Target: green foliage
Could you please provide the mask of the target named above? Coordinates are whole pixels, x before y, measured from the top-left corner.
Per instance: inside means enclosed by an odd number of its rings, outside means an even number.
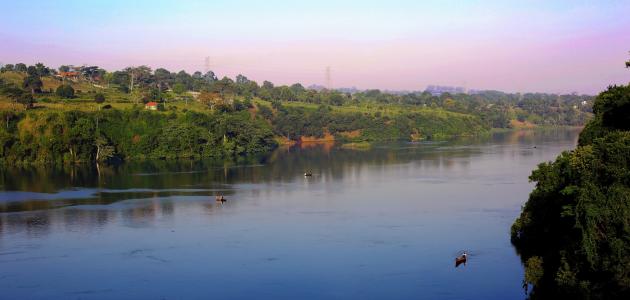
[[[74,111],[58,112],[35,111],[12,117],[11,122],[17,125],[0,128],[0,160],[6,164],[32,163],[75,162],[151,159],[204,158],[212,157],[217,158],[265,153],[271,150],[275,145],[271,129],[267,123],[261,120],[252,120],[247,112],[226,114],[222,113],[209,114],[188,112],[180,114],[165,114],[136,109],[123,111],[114,109],[90,113]]]
[[[73,87],[69,85],[65,84],[63,85],[61,85],[56,89],[55,94],[60,97],[63,98],[69,99],[74,98],[75,94],[75,91]]]
[[[26,72],[27,70],[27,66],[23,63],[17,63],[15,66],[15,71],[20,72]]]
[[[610,86],[607,91],[601,93],[597,97],[593,109],[595,116],[593,120],[587,124],[580,136],[579,141],[579,145],[586,145],[592,143],[595,138],[602,137],[612,131],[626,131],[630,130],[630,85],[626,86]]]
[[[336,111],[325,105],[321,105],[314,109],[302,107],[284,106],[279,101],[275,101],[271,104],[276,111],[275,115],[267,106],[259,105],[259,113],[262,117],[271,122],[275,133],[288,138],[297,140],[302,136],[323,137],[325,133],[330,133],[340,140],[348,142],[375,141],[412,140],[412,134],[416,138],[430,139],[435,138],[440,139],[460,135],[473,135],[485,132],[490,129],[480,118],[468,115],[436,110],[409,112],[397,112],[393,118],[383,116],[379,113],[372,115],[349,111],[347,112]],[[359,131],[360,135],[347,136],[348,132]]]
[[[4,65],[1,69],[0,67],[0,72],[6,72],[13,71],[15,70],[15,66],[12,64],[8,64]]]
[[[98,104],[102,104],[105,100],[106,98],[104,94],[102,93],[96,93],[94,97],[94,101]]]
[[[537,184],[520,216],[512,226],[512,240],[526,265],[526,275],[531,258],[538,257],[544,261],[542,276],[536,281],[525,278],[528,282],[536,284],[531,298],[587,298],[622,299],[630,297],[630,130],[626,121],[630,86],[610,88],[598,96],[594,108],[596,115],[580,135],[580,143],[577,149],[563,153],[553,162],[541,164],[529,178]]]
[[[539,282],[542,278],[544,273],[543,266],[543,260],[537,256],[533,256],[528,259],[525,264],[525,281],[529,284],[535,284]]]
[[[180,95],[186,92],[187,89],[185,85],[181,83],[177,83],[173,86],[172,91],[179,95]]]
[[[611,129],[626,130],[630,130],[630,86],[612,86],[605,92],[599,95],[593,107],[593,112],[600,117],[602,121],[602,125]]]
[[[200,131],[198,123],[168,125],[192,111],[204,111],[198,116],[203,120],[210,116],[220,121],[225,116],[238,116],[243,128],[256,127],[265,128],[270,136],[274,134],[297,140],[304,136],[320,138],[331,134],[341,142],[364,142],[421,139],[440,139],[461,135],[474,135],[487,132],[490,128],[509,128],[512,119],[544,125],[583,125],[590,115],[592,98],[583,95],[511,94],[493,91],[484,91],[473,94],[449,94],[433,95],[428,92],[393,93],[376,90],[335,90],[307,88],[298,83],[277,86],[267,80],[261,85],[241,74],[232,79],[225,77],[219,80],[212,71],[189,74],[184,71],[174,72],[161,68],[154,70],[145,66],[127,68],[109,73],[97,66],[73,67],[80,75],[72,85],[81,91],[73,101],[58,102],[56,98],[42,98],[42,114],[49,118],[57,111],[74,116],[82,114],[73,109],[95,111],[106,98],[112,103],[105,107],[119,109],[143,102],[156,101],[160,111],[168,110],[169,114],[153,114],[161,117],[152,126],[165,132],[162,136],[142,126],[139,134],[120,141],[120,135],[108,131],[118,127],[112,119],[119,114],[123,115],[116,121],[133,127],[139,125],[137,118],[153,118],[141,109],[122,110],[110,109],[101,116],[78,116],[79,119],[94,120],[92,127],[72,119],[54,125],[67,130],[57,135],[70,134],[72,125],[83,127],[82,138],[73,140],[86,148],[70,147],[69,139],[42,153],[41,147],[56,139],[41,140],[46,131],[45,126],[34,132],[18,127],[5,133],[13,139],[19,137],[20,145],[25,148],[22,154],[5,149],[20,161],[79,161],[112,160],[107,154],[126,159],[144,158],[201,157],[221,155],[228,153],[250,153],[250,149],[267,147],[244,147],[239,137],[249,135],[236,129],[236,136],[223,135],[224,130],[207,122]],[[42,77],[51,76],[55,71],[41,64],[30,66],[17,64],[13,66],[6,65],[1,75],[0,93],[29,109],[43,86]],[[192,145],[191,138],[181,131],[194,132],[204,141],[220,141],[220,150]],[[75,97],[72,86],[62,84],[55,92],[61,98]],[[22,115],[6,118],[22,124],[38,123]],[[56,81],[48,77],[43,79],[49,89]],[[622,114],[607,119],[620,119],[621,124],[625,122]],[[177,144],[176,132],[185,142]],[[270,102],[271,106],[260,103],[261,99]],[[186,100],[186,110],[178,104]],[[60,70],[70,71],[69,66],[62,66]],[[151,138],[145,140],[145,133],[151,133]],[[30,93],[10,84],[20,85]],[[41,159],[31,155],[41,152]],[[271,145],[263,138],[263,145]],[[133,137],[135,144],[128,144]]]
[[[43,83],[40,78],[36,73],[34,70],[35,74],[30,74],[26,77],[24,79],[22,86],[25,89],[31,90],[32,94],[41,92],[41,89],[43,85]]]

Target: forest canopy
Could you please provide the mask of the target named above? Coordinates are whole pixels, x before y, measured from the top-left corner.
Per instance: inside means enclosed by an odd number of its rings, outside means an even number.
[[[595,116],[580,134],[578,148],[562,153],[555,161],[540,164],[529,178],[537,184],[519,216],[512,226],[512,242],[516,247],[526,268],[526,283],[535,285],[530,295],[532,299],[548,298],[563,299],[630,299],[630,112],[630,85],[624,86],[612,86],[597,96],[593,109]]]

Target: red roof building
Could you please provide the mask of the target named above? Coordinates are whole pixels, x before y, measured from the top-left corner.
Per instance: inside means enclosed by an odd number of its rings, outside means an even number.
[[[156,102],[149,102],[145,104],[145,109],[153,110],[157,110],[158,108],[158,103]]]
[[[79,76],[79,72],[59,72],[58,76],[63,77],[61,78],[73,77],[77,77]]]

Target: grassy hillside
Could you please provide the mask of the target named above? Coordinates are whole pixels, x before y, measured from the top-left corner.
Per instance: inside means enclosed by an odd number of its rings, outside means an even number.
[[[111,73],[96,67],[77,67],[79,78],[62,80],[54,71],[41,64],[33,66],[0,70],[0,111],[3,117],[1,159],[7,163],[25,162],[80,161],[103,160],[102,147],[110,153],[107,159],[182,158],[217,157],[258,153],[275,145],[274,140],[284,143],[331,141],[364,145],[368,143],[397,140],[444,139],[456,136],[469,136],[487,133],[492,128],[503,128],[520,124],[545,124],[556,125],[579,124],[588,118],[589,105],[584,105],[585,96],[567,95],[528,94],[516,97],[510,94],[492,92],[484,95],[448,94],[435,96],[425,92],[396,95],[373,90],[349,94],[331,90],[316,91],[297,84],[289,86],[275,86],[268,81],[260,85],[239,74],[235,80],[225,77],[219,80],[212,72],[189,74],[184,72],[172,73],[164,69],[152,70],[145,66],[129,68]],[[159,102],[159,111],[147,111],[143,105],[148,102]]]

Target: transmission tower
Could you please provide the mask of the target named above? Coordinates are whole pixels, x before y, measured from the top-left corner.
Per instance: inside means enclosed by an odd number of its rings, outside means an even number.
[[[329,65],[328,67],[327,65],[325,74],[326,78],[326,88],[329,90],[333,89],[332,88],[331,71],[331,69]]]
[[[205,73],[209,72],[210,70],[210,57],[208,56],[206,56],[204,61]]]

